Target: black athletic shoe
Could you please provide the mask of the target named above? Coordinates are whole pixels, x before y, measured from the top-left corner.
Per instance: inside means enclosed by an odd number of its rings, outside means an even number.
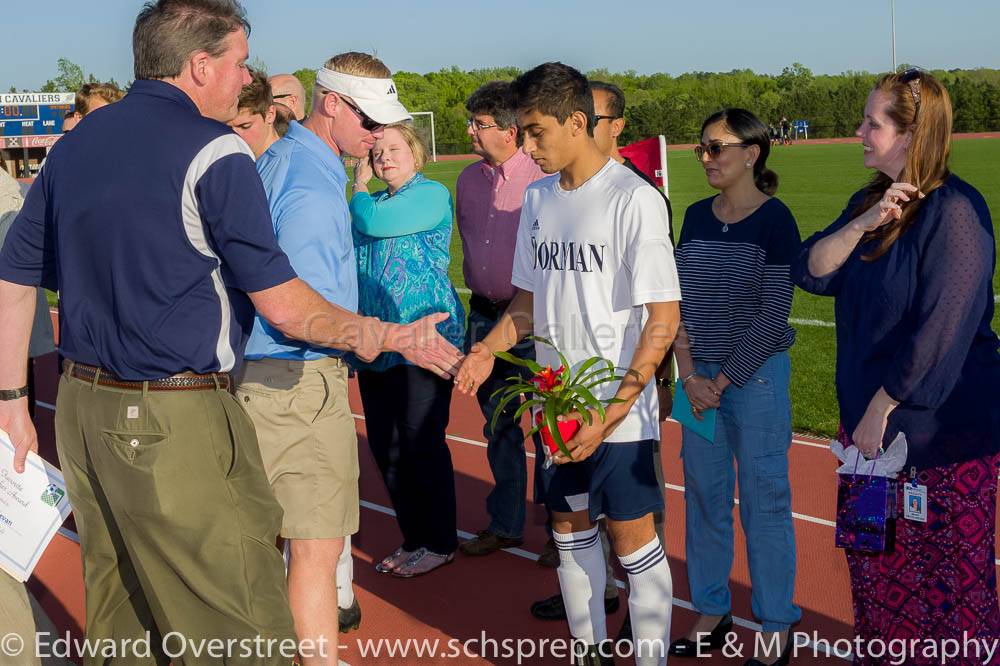
[[[560,593],[533,603],[530,610],[531,614],[537,619],[544,620],[566,620],[565,604]],[[608,615],[615,613],[620,608],[620,603],[618,595],[611,598],[605,598],[605,610]]]
[[[352,630],[358,629],[361,622],[361,610],[356,597],[350,608],[338,608],[339,634],[345,634]]]
[[[726,636],[732,628],[733,624],[731,614],[726,614],[708,636],[703,636],[700,641],[696,642],[683,637],[672,642],[667,653],[671,656],[685,658],[706,655],[712,651],[720,648],[724,645]]]

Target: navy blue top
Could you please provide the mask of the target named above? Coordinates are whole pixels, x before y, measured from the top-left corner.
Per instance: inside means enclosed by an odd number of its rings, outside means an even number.
[[[10,232],[0,257],[0,278],[14,283],[43,286],[60,292],[60,349],[68,359],[105,368],[129,380],[157,379],[181,372],[231,371],[241,358],[255,313],[246,293],[273,287],[296,276],[277,244],[265,195],[248,146],[226,125],[201,116],[192,100],[180,89],[163,81],[136,80],[124,100],[93,112],[55,145]]]
[[[712,211],[713,196],[688,206],[675,254],[682,292],[681,317],[692,348],[693,359],[722,364],[721,370],[734,385],[742,387],[771,355],[790,349],[795,339],[795,331],[788,324],[794,290],[789,275],[789,266],[800,246],[800,235],[792,212],[779,200],[772,197],[739,223],[723,224]]]
[[[992,280],[996,259],[993,227],[987,204],[976,189],[953,175],[925,198],[911,227],[879,259],[864,262],[860,255],[870,253],[877,242],[860,243],[840,269],[825,278],[815,278],[808,271],[808,252],[818,240],[842,228],[864,195],[864,189],[853,196],[839,218],[828,228],[807,240],[792,269],[793,280],[806,291],[835,297],[837,345],[836,385],[842,425],[848,434],[854,432],[875,392],[882,386],[900,405],[891,413],[883,442],[887,445],[902,431],[910,444],[907,465],[924,468],[963,462],[1000,451],[1000,342],[990,326],[994,311]]]

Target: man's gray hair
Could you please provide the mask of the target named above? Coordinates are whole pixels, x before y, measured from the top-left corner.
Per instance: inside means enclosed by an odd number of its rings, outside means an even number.
[[[134,79],[164,79],[178,76],[192,54],[203,50],[213,57],[220,57],[225,50],[225,40],[233,31],[241,29],[248,35],[251,27],[246,19],[245,10],[237,0],[158,0],[147,2],[137,17],[133,31]]]

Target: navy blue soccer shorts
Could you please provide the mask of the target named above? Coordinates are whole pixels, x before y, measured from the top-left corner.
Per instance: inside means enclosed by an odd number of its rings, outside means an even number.
[[[636,519],[664,509],[663,493],[655,474],[653,456],[657,440],[650,439],[634,442],[602,442],[592,456],[581,462],[568,463],[550,468],[545,495],[547,507],[551,511],[567,513],[588,510],[591,522],[603,515],[612,520],[624,521]]]

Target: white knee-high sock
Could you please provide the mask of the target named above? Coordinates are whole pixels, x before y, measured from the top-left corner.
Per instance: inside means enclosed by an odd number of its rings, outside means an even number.
[[[629,606],[633,637],[636,642],[635,661],[638,666],[649,666],[666,663],[666,650],[669,645],[669,640],[672,605],[672,580],[666,557],[659,540],[654,539],[629,555],[618,557],[628,575],[629,585]]]
[[[607,639],[606,617],[604,608],[605,564],[597,526],[588,531],[565,534],[554,533],[553,537],[560,556],[560,564],[557,571],[571,635],[575,638],[583,640],[589,645],[594,645]]]
[[[344,538],[344,546],[336,567],[336,582],[338,601],[338,607],[348,609],[354,602],[355,597],[353,589],[353,560],[351,550],[351,537],[349,535]]]

